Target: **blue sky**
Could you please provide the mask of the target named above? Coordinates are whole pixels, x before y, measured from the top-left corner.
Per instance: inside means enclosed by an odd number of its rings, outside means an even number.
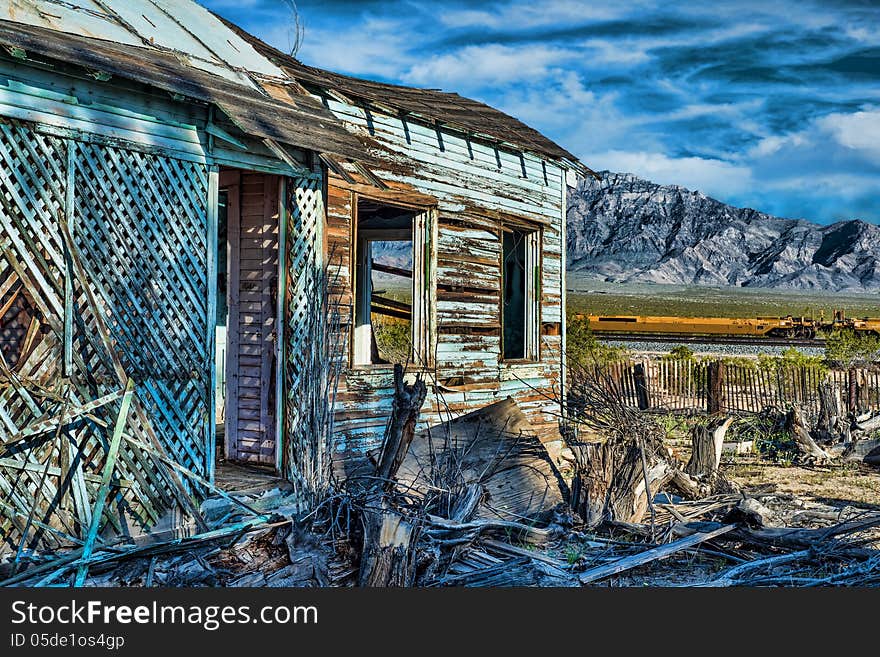
[[[547,134],[598,170],[627,171],[661,183],[673,183],[700,190],[723,201],[787,217],[801,217],[824,223],[854,217],[880,224],[880,2],[780,0],[675,3],[641,0],[614,3],[564,0],[508,0],[496,2],[459,2],[298,0],[298,8],[306,33],[298,57],[307,63],[337,71],[390,82],[455,91],[500,108]],[[200,0],[203,4],[279,48],[288,49],[290,13],[284,0]]]

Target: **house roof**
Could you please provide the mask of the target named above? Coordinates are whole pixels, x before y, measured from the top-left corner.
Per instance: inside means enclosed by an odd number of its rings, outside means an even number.
[[[259,52],[304,86],[326,90],[332,90],[350,99],[374,103],[467,132],[491,138],[555,160],[563,160],[586,169],[575,156],[536,130],[515,118],[486,104],[449,92],[396,85],[347,76],[304,64],[295,58],[267,44],[233,24],[221,18],[229,28],[251,44]]]
[[[371,163],[379,144],[362,135],[352,134],[313,94],[330,92],[355,102],[440,125],[552,159],[589,173],[575,156],[521,121],[485,104],[453,93],[394,85],[347,76],[309,66],[272,47],[191,0],[13,0],[0,9],[0,45],[28,54],[74,64],[125,78],[218,106],[243,132],[339,157]]]
[[[21,56],[42,58],[79,65],[93,71],[99,71],[132,80],[193,99],[216,105],[245,133],[324,153],[370,162],[370,144],[346,130],[330,111],[313,98],[301,95],[280,101],[267,96],[263,91],[184,63],[175,54],[163,50],[114,42],[17,22],[0,20],[0,44]]]
[[[0,18],[16,22],[55,30],[79,36],[96,38],[127,46],[138,46],[172,53],[185,61],[187,65],[247,86],[256,87],[248,78],[248,73],[282,76],[282,72],[216,16],[196,2],[185,0],[9,0],[0,7]]]

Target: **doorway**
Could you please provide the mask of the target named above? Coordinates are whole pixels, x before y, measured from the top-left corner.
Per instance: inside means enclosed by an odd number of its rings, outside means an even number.
[[[278,288],[279,274],[279,220],[281,178],[275,175],[235,170],[221,170],[218,212],[218,311],[217,315],[218,411],[218,435],[223,435],[223,452],[227,461],[275,467],[276,463],[277,403],[276,397]]]

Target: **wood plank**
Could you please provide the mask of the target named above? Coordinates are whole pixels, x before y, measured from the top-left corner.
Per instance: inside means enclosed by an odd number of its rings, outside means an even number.
[[[674,554],[731,531],[737,527],[733,524],[728,524],[708,532],[699,532],[667,544],[646,550],[638,554],[622,558],[613,562],[590,569],[581,573],[578,577],[581,584],[588,584],[604,578],[657,560],[666,558]]]
[[[110,491],[111,480],[116,468],[116,462],[134,391],[135,383],[133,379],[128,379],[118,414],[116,422],[106,454],[101,485],[96,495],[91,521],[84,544],[81,558],[83,562],[78,568],[75,583],[77,587],[83,586],[88,572],[88,560],[92,554],[104,511],[105,504]]]

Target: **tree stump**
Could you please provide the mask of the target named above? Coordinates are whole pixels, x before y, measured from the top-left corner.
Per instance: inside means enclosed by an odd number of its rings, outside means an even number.
[[[388,503],[388,494],[393,490],[395,477],[406,456],[415,434],[419,413],[427,394],[427,387],[420,377],[411,385],[404,382],[402,365],[394,365],[394,396],[391,416],[388,422],[380,455],[377,464],[375,482],[368,493],[362,519],[364,531],[360,565],[359,582],[360,586],[407,586],[411,584],[412,549],[417,531]]]
[[[641,522],[651,503],[651,497],[674,477],[674,469],[659,453],[652,441],[648,440],[644,450],[644,461],[639,438],[634,437],[623,439],[610,439],[602,443],[592,443],[571,446],[579,465],[571,486],[572,507],[590,528],[608,520],[614,520],[635,523]]]
[[[841,402],[839,390],[834,386],[824,381],[818,388],[820,408],[815,431],[817,441],[826,444],[831,444],[849,439],[849,428],[848,423],[841,412]]]
[[[807,429],[800,411],[795,407],[789,411],[786,420],[786,428],[791,434],[798,448],[806,460],[820,463],[824,463],[831,460],[831,456],[821,448],[814,440]]]
[[[414,436],[419,414],[427,394],[427,387],[420,377],[411,386],[405,383],[403,377],[403,367],[398,363],[394,368],[394,385],[395,391],[392,407],[392,413],[387,425],[381,453],[377,464],[377,476],[386,480],[386,488],[393,485],[393,479],[406,456]]]
[[[364,532],[359,574],[359,585],[365,587],[405,587],[411,585],[412,562],[415,533],[414,528],[402,516],[389,506],[381,495],[377,495],[369,500],[363,513],[363,526]]]
[[[685,473],[700,478],[708,478],[714,476],[719,469],[724,438],[733,418],[731,417],[720,422],[710,422],[706,424],[699,424],[694,426],[691,431],[692,447],[691,457],[685,467]]]

